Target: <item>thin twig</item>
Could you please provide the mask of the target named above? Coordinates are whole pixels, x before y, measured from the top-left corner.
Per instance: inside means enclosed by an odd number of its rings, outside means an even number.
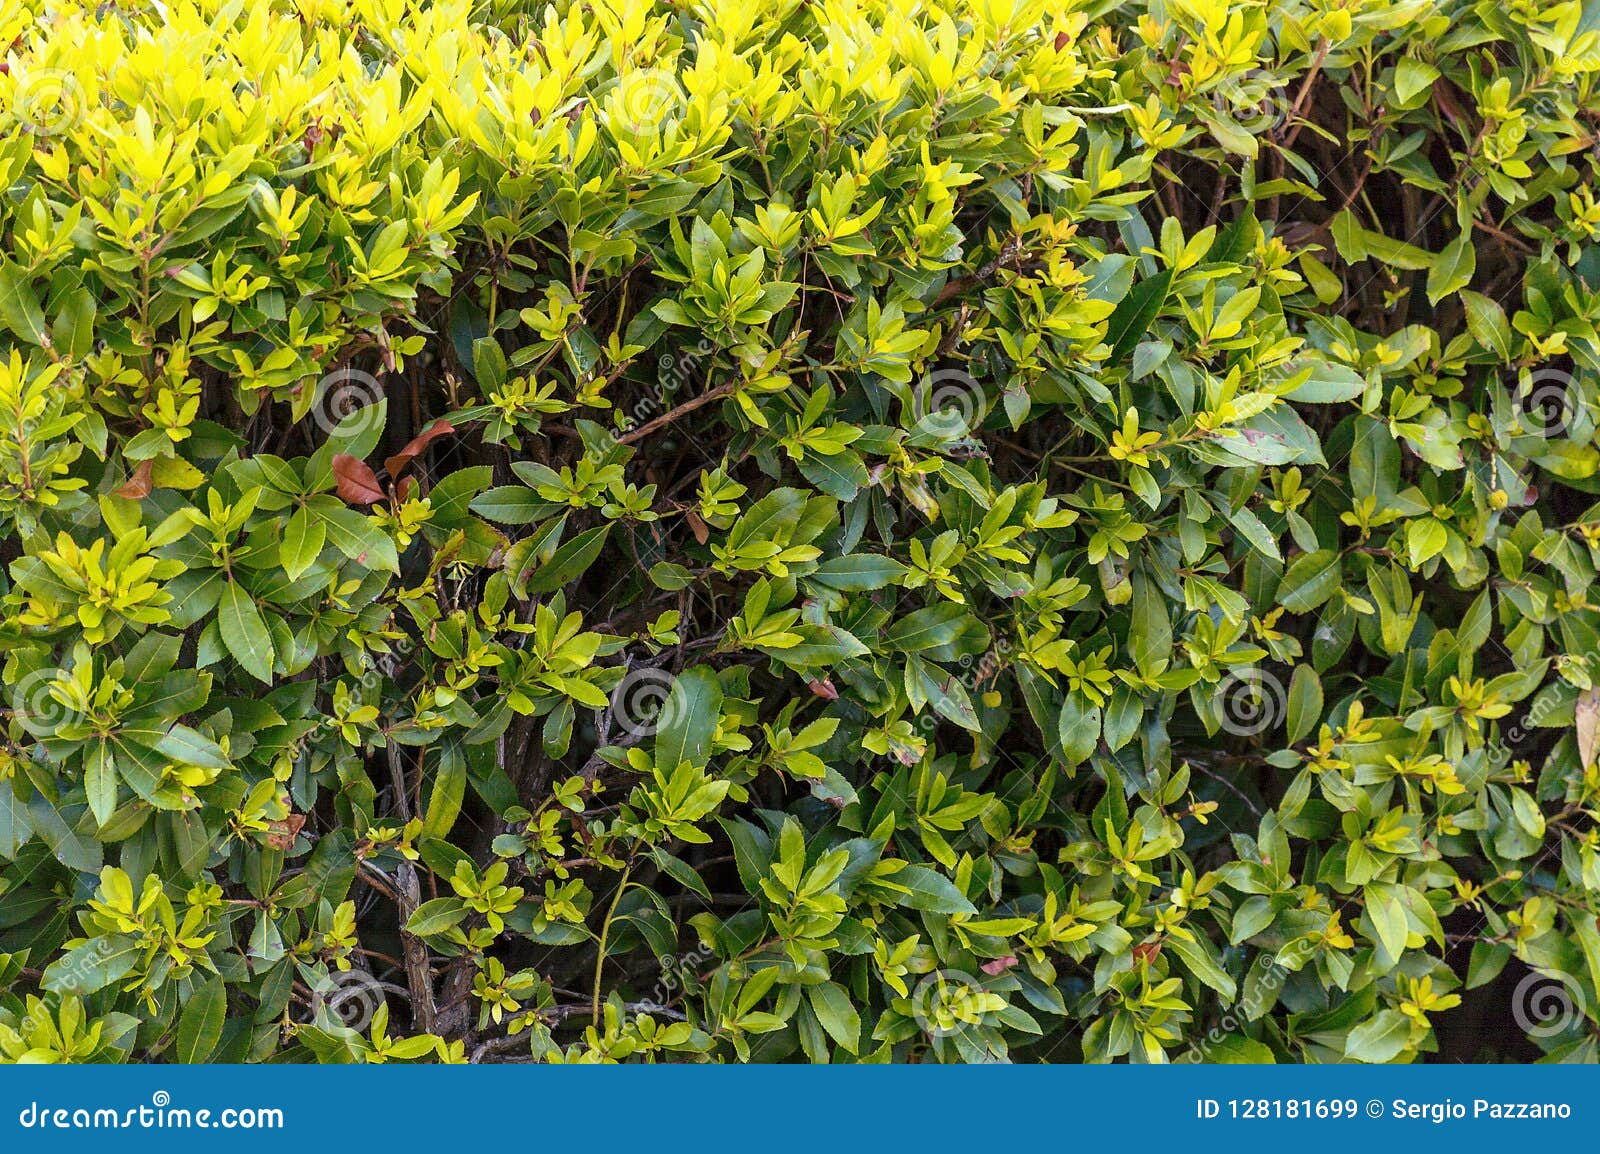
[[[1318,76],[1323,63],[1331,48],[1331,42],[1325,38],[1321,41],[1315,57],[1303,80],[1294,102],[1285,121],[1290,127],[1281,145],[1286,149],[1292,147],[1302,126],[1299,119],[1312,87]]]
[[[1255,814],[1258,819],[1264,816],[1264,811],[1232,782],[1216,773],[1200,762],[1189,758],[1189,763],[1193,769],[1197,769],[1204,775],[1222,785],[1236,795]]]
[[[639,427],[617,438],[618,444],[630,444],[642,439],[659,429],[702,407],[731,394],[739,383],[736,378],[714,388],[709,391],[682,404]]]

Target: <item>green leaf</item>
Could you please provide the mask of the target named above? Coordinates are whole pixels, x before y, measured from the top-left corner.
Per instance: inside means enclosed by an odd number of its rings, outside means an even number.
[[[844,592],[865,592],[885,587],[899,581],[908,571],[906,566],[889,557],[873,554],[850,554],[831,558],[821,563],[807,576],[807,580]]]
[[[261,682],[270,683],[275,659],[274,650],[264,619],[252,598],[235,582],[229,581],[224,586],[218,610],[218,624],[222,640],[229,652],[247,672]]]
[[[655,760],[658,765],[669,770],[685,762],[697,767],[704,767],[709,762],[712,739],[719,722],[723,693],[715,672],[707,666],[697,666],[682,672],[674,679],[657,719],[655,742]]]
[[[283,538],[280,544],[280,559],[290,579],[297,579],[315,562],[326,540],[326,526],[324,522],[313,516],[307,508],[301,506],[291,517],[285,529]]]
[[[710,892],[699,874],[692,866],[657,846],[651,853],[651,857],[655,864],[675,880],[703,898],[709,903],[712,899]]]
[[[1375,1017],[1351,1030],[1346,1041],[1344,1056],[1347,1060],[1371,1063],[1388,1063],[1398,1057],[1407,1046],[1411,1032],[1410,1019],[1396,1010],[1382,1010]]]
[[[116,807],[118,779],[113,759],[105,742],[97,742],[86,751],[84,762],[84,783],[88,803],[97,823],[103,826],[107,823]]]
[[[1215,1064],[1274,1064],[1277,1060],[1272,1050],[1263,1043],[1239,1034],[1230,1034],[1214,1040],[1209,1038],[1204,1042],[1200,1060]]]
[[[1236,984],[1221,966],[1214,955],[1208,941],[1203,938],[1192,941],[1170,934],[1166,939],[1166,944],[1178,957],[1189,971],[1202,982],[1217,992],[1227,1003],[1231,1003],[1237,996]]]
[[[1476,252],[1470,230],[1463,233],[1432,261],[1427,280],[1427,297],[1430,304],[1437,305],[1441,300],[1469,284],[1475,272]]]
[[[405,927],[408,932],[421,937],[442,933],[464,920],[469,911],[460,898],[436,898],[421,904],[408,920]]]
[[[1463,290],[1460,295],[1465,309],[1467,327],[1474,340],[1481,346],[1494,354],[1501,363],[1510,362],[1512,355],[1512,335],[1504,310],[1499,303],[1484,295],[1468,290]]]
[[[1371,924],[1377,939],[1391,958],[1398,959],[1404,951],[1408,935],[1408,922],[1404,902],[1391,886],[1369,885],[1365,889],[1365,915]]]
[[[150,748],[177,764],[224,770],[233,768],[230,760],[217,742],[186,725],[174,724],[168,728]]]
[[[1069,695],[1065,701],[1059,717],[1059,735],[1063,756],[1069,766],[1075,766],[1089,759],[1099,742],[1102,728],[1102,713],[1100,707],[1093,705],[1079,695]]]
[[[227,1001],[226,987],[221,976],[215,976],[197,982],[194,990],[179,1019],[176,1048],[178,1060],[186,1065],[204,1062],[212,1053],[221,1037],[226,1017]]]
[[[1414,108],[1421,102],[1417,99],[1429,90],[1440,75],[1439,69],[1426,61],[1407,56],[1402,58],[1396,65],[1395,80],[1395,91],[1402,108]]]
[[[453,827],[463,804],[468,776],[466,758],[462,753],[459,744],[451,743],[442,750],[420,836],[425,839],[446,838]]]
[[[38,296],[31,285],[29,273],[12,260],[0,261],[0,320],[16,335],[35,347],[43,347],[48,340],[43,313]]]
[[[123,935],[110,935],[89,939],[64,951],[45,971],[42,980],[43,988],[56,993],[82,996],[93,993],[120,980],[131,972],[144,952],[139,940]]]
[[[588,530],[558,548],[551,558],[521,584],[527,595],[552,592],[583,574],[596,559],[612,527],[608,524]]]
[[[1290,744],[1296,744],[1313,732],[1321,719],[1324,701],[1323,692],[1318,674],[1310,665],[1297,665],[1291,678],[1287,704],[1287,736]]]
[[[1154,275],[1138,282],[1113,312],[1107,327],[1106,340],[1111,347],[1110,363],[1118,364],[1127,359],[1135,347],[1149,332],[1152,323],[1164,304],[1172,283],[1173,275],[1171,269],[1164,269]]]
[[[519,484],[493,487],[473,498],[468,505],[471,511],[498,523],[510,525],[526,525],[549,515],[554,507],[531,489]]]
[[[1304,613],[1313,610],[1331,598],[1339,585],[1342,570],[1340,553],[1329,550],[1321,550],[1297,557],[1290,565],[1278,589],[1277,601],[1288,613]]]
[[[900,903],[916,910],[938,914],[959,914],[976,915],[977,909],[947,877],[930,868],[917,865],[908,865],[888,877],[888,881],[894,885],[908,889],[909,893],[901,898]]]
[[[1309,370],[1309,376],[1286,395],[1289,400],[1300,403],[1325,404],[1353,401],[1364,393],[1367,383],[1365,377],[1348,367],[1313,356],[1291,366],[1301,372]]]
[[[891,650],[913,653],[934,649],[952,642],[965,632],[969,618],[965,607],[946,602],[912,612],[892,625],[883,635],[883,643]]]
[[[836,1042],[851,1053],[857,1053],[860,1034],[860,1017],[845,990],[831,981],[809,987],[809,999],[821,1025]]]
[[[1272,559],[1281,563],[1282,558],[1276,539],[1255,513],[1246,507],[1241,507],[1232,514],[1230,521],[1234,527],[1256,551]]]

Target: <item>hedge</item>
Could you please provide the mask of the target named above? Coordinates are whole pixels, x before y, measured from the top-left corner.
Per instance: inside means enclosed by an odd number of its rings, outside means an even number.
[[[0,619],[6,735],[0,754],[0,1055],[9,1061],[1172,1061],[1407,1062],[1437,1055],[1454,1019],[1470,1028],[1466,1056],[1596,1061],[1600,995],[1600,613],[1589,598],[1600,556],[1599,14],[1593,5],[1522,0],[564,0],[166,0],[161,4],[12,0],[0,12]]]

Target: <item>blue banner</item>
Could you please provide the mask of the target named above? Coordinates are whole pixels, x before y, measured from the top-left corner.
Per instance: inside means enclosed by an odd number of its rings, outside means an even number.
[[[454,1152],[489,1142],[552,1150],[573,1142],[663,1151],[720,1149],[805,1150],[828,1154],[843,1140],[860,1150],[1051,1150],[1097,1142],[1148,1149],[1211,1149],[1215,1143],[1291,1143],[1296,1153],[1447,1140],[1453,1153],[1481,1143],[1558,1140],[1592,1144],[1600,1111],[1600,1076],[1593,1067],[1420,1066],[924,1067],[326,1067],[248,1066],[13,1067],[0,1073],[0,1151],[197,1148],[213,1138],[226,1150],[376,1148],[382,1143],[435,1144]]]

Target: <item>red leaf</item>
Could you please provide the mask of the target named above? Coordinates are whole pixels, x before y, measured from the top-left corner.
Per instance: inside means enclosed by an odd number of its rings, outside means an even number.
[[[432,441],[442,436],[455,432],[455,427],[447,420],[442,418],[435,421],[397,453],[386,460],[384,466],[391,478],[397,480],[413,460],[423,452]]]
[[[821,680],[808,680],[807,685],[811,692],[817,697],[832,701],[839,699],[839,693],[837,689],[827,677]]]
[[[353,505],[370,505],[385,498],[385,493],[373,470],[363,462],[353,456],[341,453],[334,456],[332,465],[337,484],[337,492],[340,498]]]
[[[981,964],[982,971],[991,976],[996,976],[1018,965],[1018,960],[1015,955],[1007,955]]]
[[[136,500],[141,499],[149,495],[152,490],[153,460],[145,460],[138,465],[127,482],[115,490],[115,496]]]

